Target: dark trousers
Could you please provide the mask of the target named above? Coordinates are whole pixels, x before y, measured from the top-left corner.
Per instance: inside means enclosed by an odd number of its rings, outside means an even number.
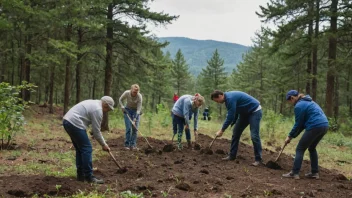
[[[174,136],[177,132],[178,134],[178,136],[181,141],[181,139],[182,137],[185,124],[185,119],[181,117],[177,116],[173,114],[172,115],[173,130]],[[189,128],[185,130],[186,138],[187,140],[191,140],[191,135],[190,130]]]
[[[253,144],[255,159],[255,161],[261,161],[262,159],[262,147],[260,137],[260,123],[262,116],[262,110],[260,110],[247,115],[240,115],[237,121],[233,130],[232,140],[231,145],[230,153],[230,157],[236,158],[239,144],[240,138],[243,132],[248,125],[250,125],[250,131],[251,139]]]
[[[70,137],[74,147],[75,147],[76,153],[76,161],[77,175],[80,176],[84,176],[87,178],[91,177],[93,173],[92,164],[92,146],[90,141],[86,132],[86,130],[80,129],[76,127],[68,121],[67,120],[63,120],[63,125],[66,131]]]
[[[296,148],[296,153],[292,170],[294,174],[298,174],[301,168],[302,163],[305,151],[308,149],[310,153],[311,168],[311,172],[313,173],[317,173],[319,172],[318,161],[318,155],[316,149],[316,147],[320,141],[327,132],[328,131],[328,127],[319,127],[305,132],[302,136]]]

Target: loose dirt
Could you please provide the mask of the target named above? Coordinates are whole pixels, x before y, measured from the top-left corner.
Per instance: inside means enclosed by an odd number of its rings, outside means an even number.
[[[139,151],[123,150],[124,138],[109,139],[108,143],[113,153],[122,167],[126,167],[128,171],[123,174],[117,173],[117,168],[108,153],[92,163],[95,169],[94,175],[105,180],[105,185],[93,185],[76,181],[73,177],[65,177],[61,178],[42,175],[17,175],[7,172],[5,176],[0,176],[0,197],[29,197],[34,195],[67,196],[82,191],[86,192],[94,190],[104,193],[107,189],[115,193],[130,190],[135,193],[143,193],[145,197],[162,197],[166,195],[173,197],[223,197],[228,194],[234,197],[263,197],[267,196],[280,197],[302,197],[306,196],[325,197],[352,197],[352,182],[347,180],[336,171],[321,168],[320,175],[321,180],[304,179],[304,173],[309,171],[310,164],[306,161],[303,162],[300,180],[281,178],[282,174],[290,171],[293,161],[292,157],[283,154],[278,162],[283,170],[273,170],[264,166],[256,167],[250,165],[254,160],[253,149],[250,145],[240,144],[237,159],[233,161],[222,161],[221,158],[225,157],[230,147],[230,141],[225,139],[218,139],[211,148],[217,151],[215,155],[208,155],[198,150],[187,149],[185,145],[183,151],[173,150],[169,152],[163,152],[164,143],[160,140],[148,138],[153,148],[152,153],[141,148]],[[203,145],[209,145],[213,138],[200,134],[197,142]],[[263,161],[274,158],[278,153],[263,150]],[[147,148],[146,144],[142,139],[138,139],[138,147]],[[46,140],[46,144],[50,143],[54,144],[58,139]],[[52,147],[53,151],[60,151],[61,147]],[[100,148],[93,140],[93,148]],[[0,157],[0,162],[9,161]],[[38,152],[45,152],[39,148]],[[66,142],[65,147],[70,144]]]

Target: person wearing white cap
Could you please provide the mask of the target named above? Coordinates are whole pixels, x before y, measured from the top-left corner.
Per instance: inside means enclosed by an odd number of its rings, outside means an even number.
[[[85,100],[77,104],[70,109],[65,115],[63,119],[63,125],[65,130],[70,137],[74,147],[75,147],[76,153],[77,180],[82,182],[86,181],[90,183],[96,183],[101,184],[105,182],[101,179],[96,178],[93,174],[92,161],[92,146],[87,134],[86,130],[88,125],[92,124],[92,130],[94,138],[98,141],[104,151],[110,151],[110,149],[103,137],[100,130],[103,117],[103,113],[107,112],[114,109],[114,100],[109,96],[105,96],[98,100]]]

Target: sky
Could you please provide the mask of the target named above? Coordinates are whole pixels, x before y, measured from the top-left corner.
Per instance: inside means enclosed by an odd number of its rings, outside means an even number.
[[[265,25],[255,13],[255,11],[260,11],[259,5],[265,5],[270,0],[155,0],[150,3],[150,7],[152,11],[164,12],[173,15],[179,15],[180,17],[175,21],[173,23],[166,26],[154,26],[149,28],[157,37],[187,37],[200,40],[209,40],[207,39],[236,43],[248,46],[252,44],[251,38],[253,38],[256,31],[260,30],[261,25]]]

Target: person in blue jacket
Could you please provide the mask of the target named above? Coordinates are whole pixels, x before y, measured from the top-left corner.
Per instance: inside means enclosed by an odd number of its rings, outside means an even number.
[[[303,159],[305,151],[308,149],[310,153],[311,169],[309,173],[305,174],[306,177],[311,178],[319,179],[318,155],[316,148],[318,144],[323,137],[328,131],[328,120],[326,116],[323,111],[317,103],[315,103],[309,95],[300,94],[297,90],[291,90],[286,94],[286,99],[290,104],[294,105],[295,123],[291,131],[285,141],[285,144],[289,144],[292,139],[296,137],[305,129],[305,131],[300,140],[296,148],[296,153],[292,170],[289,173],[281,175],[286,178],[290,178],[299,179],[299,173]]]
[[[260,137],[260,123],[262,116],[262,112],[260,102],[256,99],[246,93],[239,91],[235,91],[223,92],[216,89],[211,95],[212,100],[218,103],[225,103],[228,112],[227,113],[226,119],[221,128],[216,134],[217,137],[221,137],[230,124],[235,126],[233,130],[232,140],[230,150],[228,157],[222,159],[225,160],[235,160],[237,153],[240,137],[247,126],[250,125],[250,134],[254,149],[255,161],[252,165],[254,166],[258,166],[262,164],[262,147]]]
[[[193,113],[194,115],[194,132],[195,136],[197,135],[198,127],[198,119],[199,107],[203,105],[205,102],[204,97],[197,93],[194,96],[190,95],[184,95],[179,98],[174,105],[172,109],[172,112],[174,136],[177,132],[178,136],[178,149],[182,151],[182,137],[184,127],[185,129],[186,133],[186,137],[188,144],[189,149],[191,147],[191,143],[190,126],[189,128],[190,120]]]

